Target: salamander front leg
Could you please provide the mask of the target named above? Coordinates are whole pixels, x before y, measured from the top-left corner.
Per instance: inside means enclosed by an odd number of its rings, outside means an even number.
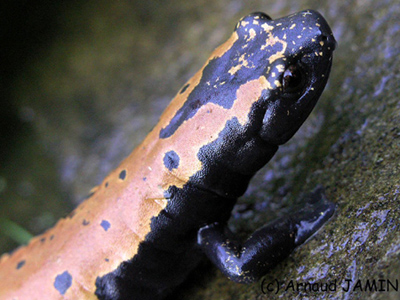
[[[297,246],[301,244],[321,227],[332,215],[335,208],[334,204],[325,200],[322,200],[317,203],[309,205],[292,215],[281,218],[259,229],[252,234],[245,243],[241,245],[228,237],[233,234],[228,231],[227,227],[218,223],[211,224],[201,228],[198,233],[198,243],[208,257],[227,277],[236,282],[243,283],[249,283],[259,280],[270,269],[289,255]],[[321,191],[315,191],[314,196]]]

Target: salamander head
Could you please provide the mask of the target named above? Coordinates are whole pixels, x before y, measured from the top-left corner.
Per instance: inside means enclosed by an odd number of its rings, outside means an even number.
[[[327,81],[332,61],[332,53],[336,44],[329,26],[320,14],[309,10],[274,20],[262,13],[255,13],[245,17],[239,21],[231,38],[214,51],[202,70],[195,76],[196,80],[189,81],[178,94],[170,109],[162,118],[162,127],[158,134],[161,140],[182,134],[186,137],[188,132],[197,132],[200,136],[195,138],[199,145],[205,145],[211,142],[219,135],[226,135],[226,140],[236,140],[242,133],[245,139],[250,139],[257,135],[271,145],[283,144],[292,137],[307,117],[315,105]],[[225,128],[228,121],[237,122],[236,128]],[[207,126],[208,134],[196,130]],[[221,147],[228,147],[228,143],[221,143]],[[219,151],[215,146],[215,153]]]
[[[263,115],[262,125],[257,121],[257,130],[262,139],[271,144],[277,145],[282,144],[290,139],[309,115],[316,103],[326,84],[331,67],[333,50],[335,49],[336,43],[330,28],[324,18],[315,11],[307,10],[282,18],[273,20],[263,13],[254,13],[242,19],[237,25],[235,29],[238,35],[239,39],[243,41],[243,48],[248,48],[246,53],[254,53],[251,58],[247,60],[247,65],[258,65],[253,71],[267,80],[267,87],[257,105],[263,108],[253,114]]]

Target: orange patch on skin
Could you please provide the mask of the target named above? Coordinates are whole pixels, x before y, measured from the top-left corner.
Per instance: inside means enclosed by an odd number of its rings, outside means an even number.
[[[101,185],[92,189],[95,194],[75,210],[73,218],[62,219],[51,229],[34,239],[25,247],[21,247],[11,255],[3,255],[0,259],[0,270],[8,270],[0,273],[0,299],[42,299],[43,295],[52,299],[98,299],[94,294],[96,277],[104,275],[116,269],[122,261],[130,259],[136,254],[140,243],[150,231],[150,224],[152,217],[157,216],[168,203],[168,199],[164,199],[164,190],[173,184],[181,188],[191,175],[201,169],[201,163],[193,158],[203,142],[202,130],[196,131],[194,127],[203,126],[203,122],[196,118],[196,122],[185,122],[177,138],[175,133],[169,140],[160,140],[158,136],[160,129],[164,127],[183,104],[192,90],[197,86],[201,79],[203,70],[210,60],[220,57],[231,47],[238,37],[235,32],[226,42],[216,49],[201,70],[196,73],[187,83],[191,84],[183,94],[178,93],[162,115],[159,123],[143,142],[121,163],[119,167],[106,177]],[[187,137],[188,125],[196,135],[193,146],[183,153],[178,152],[181,157],[180,167],[170,172],[166,169],[163,163],[164,154],[171,149],[171,145],[182,145]],[[72,276],[72,285],[62,296],[54,286],[55,277],[66,271]],[[105,219],[111,224],[107,231],[99,224]],[[121,170],[126,170],[126,180],[119,179]],[[17,264],[23,260],[27,261],[20,269],[16,269]],[[208,131],[208,135],[216,128]],[[46,238],[45,243],[40,240]],[[83,225],[84,220],[88,225]]]
[[[238,36],[236,32],[234,32],[227,41],[215,49],[209,58],[203,66],[185,85],[189,84],[189,86],[183,94],[179,94],[179,91],[177,94],[161,115],[159,122],[164,128],[168,124],[170,120],[183,105],[187,98],[194,89],[199,83],[202,77],[203,70],[209,63],[213,59],[219,58],[228,51],[237,40]]]
[[[264,30],[266,33],[271,32],[274,28],[274,27],[265,23],[260,26],[264,29]]]
[[[29,245],[16,251],[12,256],[2,256],[0,267],[9,270],[7,276],[0,274],[0,298],[11,299],[18,296],[22,299],[40,299],[42,295],[56,299],[97,299],[94,295],[96,278],[112,271],[117,268],[122,261],[130,259],[135,255],[139,244],[150,230],[151,217],[156,216],[168,203],[160,200],[164,199],[162,188],[154,190],[149,187],[163,184],[161,177],[148,175],[148,184],[137,188],[143,177],[139,170],[147,170],[147,163],[142,160],[137,151],[120,165],[132,172],[129,180],[119,181],[119,167],[104,180],[110,183],[106,189],[103,184],[99,186],[95,194],[85,202],[85,209],[76,209],[74,217],[60,220],[55,227],[32,240]],[[62,297],[53,285],[56,276],[67,270],[72,276],[72,285]],[[107,231],[100,225],[103,220],[107,220],[111,226]],[[15,267],[20,260],[26,260],[25,265],[17,271]],[[86,226],[82,225],[83,219],[91,222]],[[162,172],[161,168],[155,168],[155,172]],[[40,241],[43,237],[47,237],[45,243]],[[82,291],[88,298],[82,298]],[[49,240],[50,235],[54,235],[53,240]]]
[[[192,175],[201,170],[202,164],[197,155],[200,148],[214,141],[218,138],[218,133],[224,129],[226,122],[234,117],[237,117],[242,126],[248,122],[248,115],[253,104],[260,98],[263,91],[272,88],[264,76],[259,78],[248,82],[244,84],[237,90],[236,99],[231,109],[226,109],[214,103],[208,103],[199,108],[195,115],[189,120],[183,122],[182,124],[171,137],[164,139],[158,141],[157,149],[161,149],[160,154],[152,153],[153,158],[158,156],[156,165],[162,165],[163,154],[169,150],[172,145],[180,145],[184,144],[187,137],[187,132],[193,133],[191,137],[191,144],[186,147],[177,147],[173,150],[180,156],[180,166],[170,172],[166,172],[164,166],[164,176],[173,175],[173,178],[169,177],[164,181],[169,183],[165,188],[174,185],[180,188]],[[158,133],[163,128],[159,125],[154,128],[154,132]]]
[[[173,185],[181,189],[188,179],[202,168],[202,164],[197,155],[200,148],[216,140],[220,131],[224,129],[227,121],[236,117],[243,126],[248,122],[248,115],[254,102],[260,98],[263,90],[270,88],[268,81],[264,77],[244,83],[237,91],[235,101],[229,110],[213,103],[208,103],[199,108],[192,118],[183,122],[173,135],[165,139],[159,139],[159,131],[165,127],[184,103],[190,93],[200,83],[203,68],[187,83],[191,84],[183,94],[178,93],[161,117],[160,121],[141,144],[122,162],[118,168],[108,175],[100,185],[92,189],[93,195],[74,211],[73,217],[60,220],[53,228],[35,238],[25,247],[20,248],[11,255],[3,255],[0,260],[0,268],[9,271],[0,273],[0,298],[11,299],[39,299],[43,296],[54,299],[96,299],[94,295],[96,278],[111,272],[117,268],[121,262],[130,259],[137,253],[139,245],[150,231],[151,219],[159,214],[168,205],[168,200],[164,196],[165,191]],[[72,276],[72,285],[62,296],[54,286],[55,277],[66,271]],[[169,171],[162,162],[166,152],[174,150],[180,158],[179,166]],[[206,64],[212,59],[219,57],[227,51],[238,38],[235,32],[228,41],[215,50]],[[104,219],[111,225],[106,231],[101,225]],[[27,261],[20,269],[16,269],[17,264],[23,260]],[[191,133],[190,145],[187,144],[187,132]],[[247,65],[243,57],[242,64]],[[47,238],[43,243],[41,238]]]
[[[229,73],[232,75],[233,75],[239,70],[243,67],[249,68],[250,67],[247,60],[245,58],[245,54],[244,54],[239,58],[238,62],[239,62],[236,66],[232,66],[228,72]]]
[[[272,55],[268,58],[269,62],[269,64],[271,64],[278,59],[281,58],[285,57],[284,54],[286,50],[287,46],[287,42],[282,40],[277,37],[273,36],[270,32],[269,34],[265,44],[261,46],[261,50],[263,50],[268,47],[271,46],[275,45],[277,43],[281,43],[282,45],[282,50],[277,52],[277,53]]]
[[[238,112],[237,116],[240,123],[243,125],[248,122],[248,115],[253,104],[255,102],[261,97],[262,91],[266,90],[271,89],[270,83],[266,79],[263,75],[261,77],[255,80],[250,81],[239,88],[237,92],[237,99],[232,110]]]
[[[256,36],[257,35],[255,30],[253,28],[249,30],[249,36],[247,40],[246,40],[247,42],[253,40]],[[258,22],[253,22],[254,24],[258,24]]]

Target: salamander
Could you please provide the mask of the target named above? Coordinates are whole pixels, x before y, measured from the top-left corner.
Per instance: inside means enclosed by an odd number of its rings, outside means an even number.
[[[245,191],[252,176],[272,158],[279,146],[290,139],[309,115],[323,91],[329,75],[336,43],[331,30],[323,17],[315,11],[307,10],[274,20],[264,13],[254,13],[240,19],[231,37],[214,51],[204,65],[180,90],[161,116],[158,123],[139,146],[98,186],[93,189],[89,198],[78,206],[72,213],[43,234],[32,239],[29,244],[1,257],[0,264],[0,299],[140,299],[162,299],[183,281],[206,255],[229,279],[241,283],[255,282],[320,228],[333,214],[335,206],[319,192],[313,193],[317,200],[293,214],[279,219],[257,230],[244,242],[237,241],[226,226],[235,202]]]

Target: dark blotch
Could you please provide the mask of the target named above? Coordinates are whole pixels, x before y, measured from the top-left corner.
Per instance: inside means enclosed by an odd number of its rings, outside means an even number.
[[[112,225],[107,221],[106,220],[102,220],[101,224],[100,224],[103,228],[106,232],[110,227]]]
[[[51,235],[49,239],[52,240],[53,240],[54,236],[55,235]]]
[[[106,260],[104,261],[109,262],[109,259],[107,258],[104,259]]]
[[[190,85],[191,84],[187,84],[181,89],[180,94],[184,93]]]
[[[61,295],[64,295],[71,285],[72,283],[72,276],[67,272],[69,271],[66,271],[61,274],[57,275],[54,282],[54,286],[58,291]]]
[[[46,239],[45,237],[43,238],[41,238],[40,241],[42,243],[44,243]]]
[[[83,226],[86,226],[90,224],[90,222],[85,219],[84,219],[82,223]]]
[[[147,177],[143,177],[143,181],[146,181],[147,179]]]
[[[122,170],[119,175],[119,177],[121,180],[125,180],[126,176],[126,170]]]
[[[23,261],[18,262],[16,268],[17,270],[21,268],[25,265],[26,261],[25,260],[21,260]]]
[[[232,87],[232,84],[219,85],[217,89],[214,87],[215,83],[225,81],[229,83],[233,83],[236,88],[254,78],[259,76],[258,72],[252,68],[242,68],[233,75],[229,74],[229,70],[240,63],[241,56],[244,51],[240,48],[244,45],[242,40],[237,40],[230,50],[225,52],[221,57],[212,59],[204,68],[200,82],[196,85],[190,93],[182,106],[171,119],[168,125],[161,129],[159,135],[160,139],[165,139],[173,135],[180,126],[186,121],[194,117],[198,110],[203,106],[209,103],[213,103],[226,109],[230,109],[235,101],[237,89]],[[260,63],[251,56],[248,58],[249,64],[264,67],[265,63]],[[264,54],[264,51],[256,51],[249,49],[249,54],[254,52]],[[255,48],[259,47],[262,45],[255,45]]]
[[[105,184],[105,188],[107,188],[109,184],[107,181]]]
[[[178,168],[180,159],[178,155],[175,151],[170,151],[166,153],[163,160],[165,166],[170,172],[173,168],[174,169]]]

